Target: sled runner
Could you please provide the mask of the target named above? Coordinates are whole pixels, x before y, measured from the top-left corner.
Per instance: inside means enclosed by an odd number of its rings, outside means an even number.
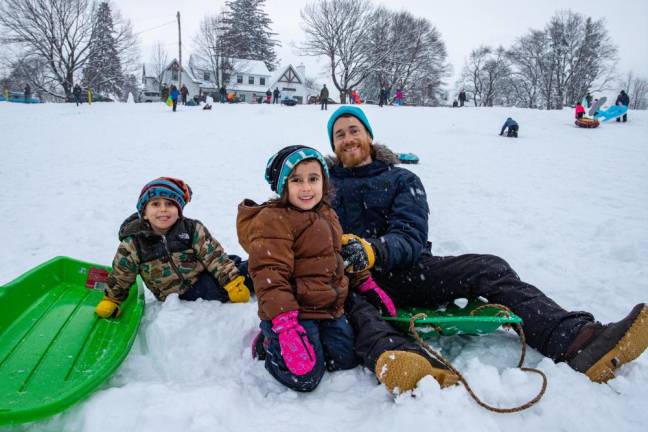
[[[417,164],[419,161],[419,157],[412,153],[398,153],[398,158],[402,164]]]
[[[411,319],[418,314],[426,315],[415,320],[415,327],[418,333],[424,338],[440,335],[445,336],[459,334],[479,335],[493,332],[501,326],[509,324],[522,324],[522,319],[509,311],[505,311],[495,306],[490,306],[478,299],[471,299],[465,306],[461,307],[454,303],[448,304],[445,308],[437,309],[415,308],[398,308],[396,317],[385,317],[383,318],[408,333]]]
[[[111,376],[127,355],[135,338],[144,310],[143,284],[140,279],[132,286],[128,297],[122,304],[122,314],[116,319],[99,319],[95,313],[95,306],[103,296],[108,268],[65,257],[56,257],[32,269],[0,288],[0,369],[0,425],[29,422],[56,414],[91,394]]]

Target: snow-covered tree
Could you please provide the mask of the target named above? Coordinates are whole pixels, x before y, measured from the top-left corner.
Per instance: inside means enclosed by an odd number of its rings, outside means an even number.
[[[58,98],[71,98],[73,85],[79,79],[88,59],[96,22],[95,18],[96,4],[93,0],[1,0],[0,5],[0,31],[3,35],[2,41],[12,46],[16,53],[16,59],[24,59],[37,60],[45,66],[43,79],[34,81],[34,92],[41,91]],[[132,33],[130,22],[122,21],[117,14],[113,19],[115,31],[114,38],[122,66],[135,67],[135,62],[131,61],[136,52],[136,40]],[[3,46],[5,55],[8,49]],[[55,82],[56,87],[49,85]]]
[[[232,53],[227,48],[225,35],[226,31],[224,22],[225,16],[224,11],[216,15],[211,15],[205,16],[201,22],[199,30],[194,39],[200,55],[207,59],[211,74],[214,78],[214,81],[219,88],[224,83],[228,82],[232,71],[231,62],[227,55]]]
[[[448,70],[446,49],[439,32],[426,18],[418,18],[406,11],[394,12],[381,7],[374,11],[371,21],[370,39],[373,58],[382,59],[371,68],[369,77],[361,84],[361,94],[368,98],[377,99],[381,86],[385,86],[386,90],[391,94],[398,88],[402,89],[409,103],[424,105],[437,105],[440,94],[442,81]]]
[[[275,47],[279,44],[273,37],[277,35],[271,31],[272,21],[263,9],[265,0],[233,0],[225,2],[226,8],[222,22],[225,28],[224,41],[224,47],[226,51],[226,57],[234,57],[246,59],[264,61],[269,70],[274,70],[277,62]]]
[[[95,16],[88,57],[83,73],[83,86],[91,88],[97,93],[112,94],[121,97],[124,80],[121,62],[117,49],[117,44],[110,5],[106,2],[102,2],[99,6]]]
[[[469,94],[474,101],[476,106],[492,106],[499,102],[504,98],[503,91],[506,79],[510,76],[510,69],[506,57],[504,48],[500,47],[496,49],[486,46],[481,46],[471,52],[469,59],[463,69],[460,82],[460,86]]]

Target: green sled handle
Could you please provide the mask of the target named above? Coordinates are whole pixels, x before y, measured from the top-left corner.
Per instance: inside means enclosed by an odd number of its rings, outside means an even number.
[[[405,332],[409,332],[410,322],[414,316],[424,313],[425,317],[417,318],[414,322],[417,332],[425,339],[438,335],[446,336],[459,334],[478,335],[492,333],[502,326],[522,323],[522,319],[513,313],[494,305],[490,305],[478,298],[469,299],[465,306],[460,306],[455,303],[448,304],[446,307],[437,309],[421,308],[414,307],[410,308],[397,308],[397,317],[384,317],[385,320]]]

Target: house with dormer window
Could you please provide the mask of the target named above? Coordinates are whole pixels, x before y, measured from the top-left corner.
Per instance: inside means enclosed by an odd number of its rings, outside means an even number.
[[[309,96],[319,94],[319,90],[308,88],[305,75],[305,66],[301,64],[295,68],[292,64],[286,66],[278,69],[273,75],[270,86],[273,91],[277,87],[281,93],[282,100],[287,97],[294,100],[300,104],[306,103]]]

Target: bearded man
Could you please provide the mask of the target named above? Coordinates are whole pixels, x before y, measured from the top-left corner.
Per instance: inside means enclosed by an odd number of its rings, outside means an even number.
[[[333,113],[328,123],[328,137],[337,159],[330,161],[330,175],[335,194],[332,204],[338,214],[344,233],[342,255],[351,273],[370,271],[374,280],[396,306],[436,307],[460,298],[484,297],[490,302],[505,305],[524,320],[523,328],[529,345],[556,362],[566,362],[574,369],[587,375],[594,382],[605,382],[613,377],[617,368],[639,356],[648,347],[648,307],[643,303],[636,305],[622,321],[605,325],[596,322],[589,312],[565,310],[536,287],[522,281],[506,261],[497,256],[473,254],[454,256],[433,256],[428,236],[428,205],[425,190],[418,176],[406,169],[397,167],[398,157],[387,148],[373,143],[374,132],[365,114],[359,107],[343,106]],[[356,345],[362,347],[362,338],[368,338],[373,346],[380,345],[380,335],[367,332],[351,310],[350,314],[359,340]]]

